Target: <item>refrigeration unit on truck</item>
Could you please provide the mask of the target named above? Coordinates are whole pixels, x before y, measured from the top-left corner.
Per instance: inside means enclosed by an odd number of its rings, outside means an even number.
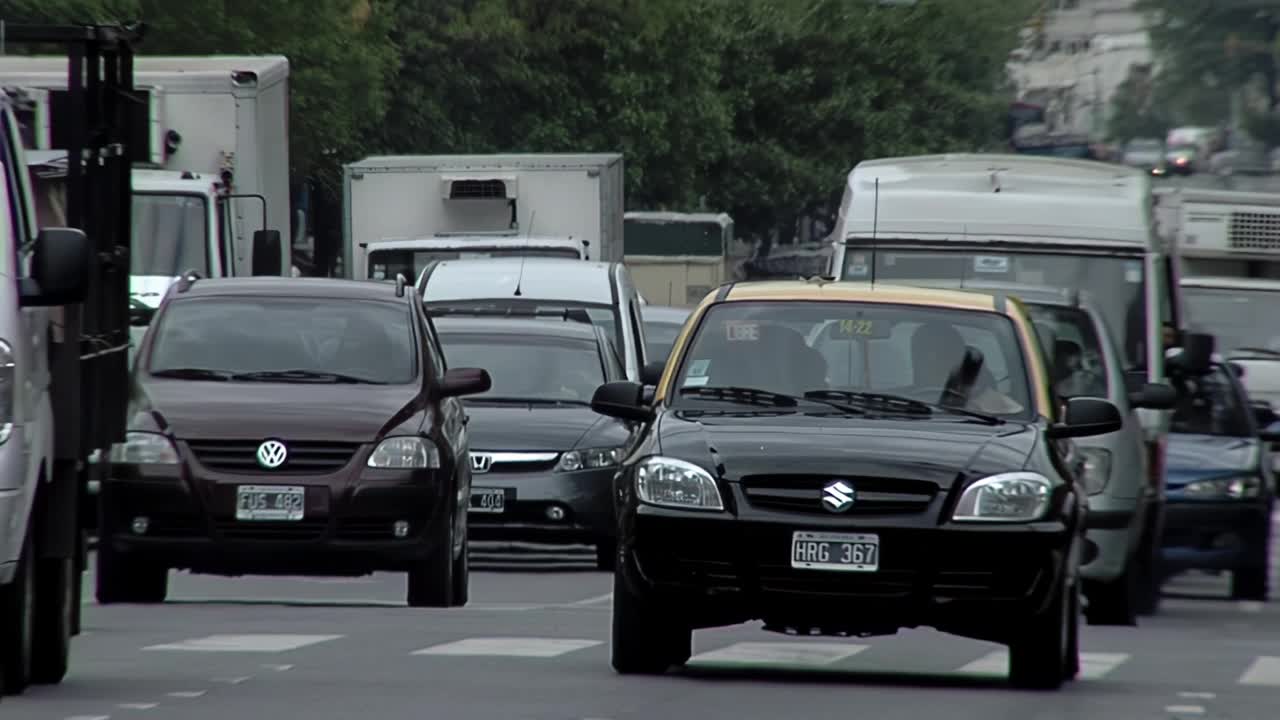
[[[1215,335],[1217,350],[1228,353],[1243,346],[1280,351],[1280,315],[1275,311],[1280,301],[1280,194],[1180,188],[1155,192],[1155,215],[1160,232],[1176,250],[1180,267],[1182,292],[1188,322],[1199,330]]]
[[[0,87],[0,280],[9,286],[0,296],[0,529],[0,694],[21,694],[29,684],[60,683],[68,669],[72,637],[80,632],[81,582],[86,552],[81,526],[82,498],[89,455],[124,439],[127,407],[128,279],[130,195],[127,127],[134,106],[117,101],[131,89],[127,69],[138,34],[134,28],[95,26],[8,26],[4,30],[7,44],[65,45],[84,75],[104,78],[87,87],[78,71],[64,81],[70,124],[64,131],[61,158],[45,150],[27,158],[33,127],[23,127],[17,109],[29,120],[35,102],[20,89]]]
[[[623,260],[624,166],[622,154],[521,154],[410,156],[373,156],[344,166],[344,228],[343,275],[359,279],[394,278],[397,272],[415,279],[430,261],[467,257],[501,255],[547,255],[613,262]]]
[[[133,253],[130,271],[132,293],[142,307],[153,308],[175,277],[189,270],[206,277],[252,274],[253,233],[266,229],[280,231],[287,239],[291,230],[287,112],[289,64],[284,56],[155,56],[135,58],[132,95],[138,108],[128,132],[130,158],[133,162]],[[61,148],[76,119],[67,99],[67,58],[0,56],[0,83],[24,87],[35,101],[26,114],[29,144],[38,149]],[[276,251],[286,273],[291,263],[290,243],[284,241]]]

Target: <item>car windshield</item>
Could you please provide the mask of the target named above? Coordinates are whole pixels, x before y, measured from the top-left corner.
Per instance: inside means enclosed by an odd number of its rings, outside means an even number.
[[[418,375],[411,312],[401,303],[318,298],[208,296],[175,300],[163,310],[147,362],[147,370],[152,376],[276,382],[355,382],[385,384],[408,384]]]
[[[915,285],[917,280],[932,285],[963,287],[970,283],[1009,283],[1049,288],[1054,290],[1081,289],[1096,299],[1123,355],[1126,371],[1146,366],[1148,336],[1155,336],[1155,327],[1148,328],[1144,265],[1141,257],[1021,252],[995,254],[967,248],[920,250],[885,249],[857,250],[851,247],[846,255],[843,277],[849,280]]]
[[[470,250],[420,249],[384,249],[371,251],[368,256],[367,265],[368,280],[394,280],[397,274],[402,274],[411,282],[415,281],[428,264],[439,261],[474,258],[518,256],[571,258],[576,259],[581,257],[576,248],[500,247],[489,246]]]
[[[1144,152],[1159,151],[1162,147],[1162,143],[1157,140],[1134,140],[1128,145],[1128,150],[1133,151]]]
[[[644,326],[647,350],[647,356],[652,360],[666,358],[670,353],[676,339],[684,323],[655,322],[647,319]]]
[[[1216,350],[1227,353],[1242,347],[1252,347],[1280,351],[1280,313],[1275,312],[1280,293],[1272,290],[1246,289],[1225,289],[1183,286],[1182,291],[1189,325],[1214,335]]]
[[[1204,376],[1174,379],[1179,398],[1172,416],[1171,433],[1240,437],[1250,436],[1249,409],[1241,400],[1227,374],[1228,370],[1223,365],[1216,365],[1212,371]]]
[[[491,374],[492,386],[488,392],[468,397],[468,401],[565,401],[584,404],[589,403],[595,390],[607,380],[599,347],[596,342],[577,338],[533,333],[496,335],[491,332],[457,331],[442,331],[437,328],[446,361],[449,367],[483,367]]]
[[[617,309],[607,305],[552,301],[482,299],[484,300],[445,300],[424,302],[424,307],[430,312],[447,309],[453,311],[475,311],[483,314],[490,315],[508,312],[514,316],[527,316],[548,315],[548,321],[563,322],[563,316],[556,314],[567,310],[580,310],[585,312],[593,325],[603,328],[619,349],[627,347],[623,337]]]
[[[1029,304],[1028,309],[1051,364],[1051,378],[1055,394],[1063,398],[1086,396],[1105,398],[1109,397],[1108,369],[1103,345],[1091,316],[1082,309],[1062,306]]]
[[[174,195],[135,193],[132,197],[132,243],[130,253],[130,274],[136,276],[152,275],[174,277],[188,270],[194,270],[205,276],[209,275],[209,260],[207,225],[207,200],[199,195]]]
[[[841,397],[853,403],[868,400],[867,393],[875,393],[879,400],[918,401],[889,403],[895,407],[920,409],[923,404],[969,410],[995,416],[1026,418],[1034,413],[1021,346],[1011,319],[991,312],[851,302],[745,301],[712,306],[682,357],[676,388],[676,405],[702,407],[727,398],[714,392],[718,388],[738,388],[790,396]]]

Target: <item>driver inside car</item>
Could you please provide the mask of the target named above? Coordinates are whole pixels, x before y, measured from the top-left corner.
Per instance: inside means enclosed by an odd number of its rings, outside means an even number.
[[[914,330],[911,340],[911,364],[913,372],[913,395],[924,389],[937,390],[940,397],[927,399],[931,402],[949,404],[949,380],[962,365],[968,347],[959,332],[949,324],[935,321],[922,324]],[[967,388],[954,387],[964,398],[963,408],[980,412],[998,414],[1019,413],[1023,406],[996,388],[994,379],[987,368],[981,366],[972,385]]]

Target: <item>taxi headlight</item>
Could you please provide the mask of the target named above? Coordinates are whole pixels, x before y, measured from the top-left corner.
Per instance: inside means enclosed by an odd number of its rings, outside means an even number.
[[[151,432],[131,431],[126,434],[126,442],[113,444],[110,453],[111,463],[132,464],[175,465],[179,463],[178,454],[172,442],[164,435]]]
[[[1105,489],[1109,481],[1111,466],[1111,453],[1107,450],[1099,448],[1079,448],[1083,459],[1083,466],[1080,479],[1090,496],[1102,493]]]
[[[1186,485],[1183,489],[1182,494],[1187,497],[1195,499],[1249,499],[1259,497],[1261,490],[1261,482],[1259,477],[1255,475],[1242,475],[1237,476],[1198,481]]]
[[[563,453],[556,467],[558,471],[572,472],[573,471],[606,468],[616,466],[620,463],[623,457],[623,452],[621,448],[592,448],[570,451]]]
[[[398,436],[384,439],[370,455],[366,464],[369,468],[394,469],[438,469],[440,465],[439,450],[433,442],[427,439],[415,436]]]
[[[1038,519],[1048,510],[1053,484],[1048,478],[1033,472],[1009,472],[995,475],[981,479],[965,489],[953,514],[953,520],[964,521],[1026,522]]]
[[[653,456],[640,461],[636,468],[636,490],[640,501],[654,505],[692,510],[723,511],[724,505],[715,479],[704,469],[686,461],[659,456]]]

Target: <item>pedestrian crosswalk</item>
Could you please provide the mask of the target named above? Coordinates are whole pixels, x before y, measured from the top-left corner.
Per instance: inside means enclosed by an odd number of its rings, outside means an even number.
[[[913,671],[913,659],[899,649],[883,656],[888,644],[805,641],[704,642],[703,638],[695,638],[696,654],[687,662],[690,668],[800,669],[856,672]],[[428,662],[433,658],[454,660],[469,657],[485,660],[508,659],[513,661],[544,662],[578,657],[607,664],[608,640],[599,638],[501,636],[479,636],[449,639],[401,652]],[[359,643],[358,636],[330,635],[238,634],[179,639],[143,647],[150,652],[286,653],[343,642]],[[1157,678],[1182,674],[1167,653],[1081,651],[1079,680],[1102,681],[1129,674]],[[1223,664],[1221,682],[1244,686],[1280,688],[1280,656],[1239,657],[1238,661]],[[989,646],[975,645],[974,656],[939,671],[964,677],[1005,677],[1008,669],[1008,654],[1006,649],[986,650]],[[1189,682],[1199,682],[1204,678],[1184,678]],[[913,658],[922,662],[933,658]]]

